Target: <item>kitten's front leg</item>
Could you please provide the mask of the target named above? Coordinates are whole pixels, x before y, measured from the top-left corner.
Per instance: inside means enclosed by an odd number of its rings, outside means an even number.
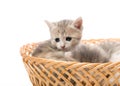
[[[65,52],[65,57],[66,61],[77,61],[77,60],[73,58],[73,56],[72,52],[68,51],[70,52]]]
[[[64,57],[64,52],[60,51],[56,51],[54,52],[50,52],[46,53],[45,58],[50,59],[52,59],[60,61],[66,61],[66,59]]]

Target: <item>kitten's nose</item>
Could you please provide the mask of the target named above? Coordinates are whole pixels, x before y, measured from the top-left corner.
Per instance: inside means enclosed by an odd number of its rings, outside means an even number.
[[[62,49],[66,48],[65,47],[65,45],[61,46]]]

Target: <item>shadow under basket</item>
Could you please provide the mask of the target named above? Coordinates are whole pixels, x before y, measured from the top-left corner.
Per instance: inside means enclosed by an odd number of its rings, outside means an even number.
[[[88,63],[70,62],[60,61],[50,60],[43,58],[32,57],[31,54],[31,53],[35,48],[38,44],[39,43],[33,43],[22,46],[20,51],[23,58],[23,62],[27,71],[29,75],[29,77],[33,85],[34,86],[120,86],[120,62],[116,62],[100,63]],[[86,43],[98,43],[106,40],[115,41],[120,41],[120,39],[92,39],[90,40],[84,40],[81,42]]]

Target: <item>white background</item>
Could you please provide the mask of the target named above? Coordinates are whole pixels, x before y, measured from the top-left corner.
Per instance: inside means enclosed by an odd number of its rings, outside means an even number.
[[[30,82],[26,71],[22,62],[22,58],[20,55],[19,51],[21,46],[28,43],[42,41],[48,39],[49,39],[49,30],[47,26],[44,22],[44,20],[55,21],[63,19],[75,19],[80,16],[83,18],[83,27],[84,25],[83,39],[104,38],[119,38],[120,36],[120,30],[119,32],[120,26],[120,0],[0,0],[0,86],[32,86]]]

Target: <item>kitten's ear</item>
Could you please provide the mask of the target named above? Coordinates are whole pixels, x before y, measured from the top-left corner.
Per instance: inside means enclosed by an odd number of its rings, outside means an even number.
[[[50,29],[54,26],[54,24],[46,20],[45,21],[45,22]]]
[[[77,18],[73,23],[74,27],[78,29],[81,29],[83,20],[82,19],[81,17]]]

